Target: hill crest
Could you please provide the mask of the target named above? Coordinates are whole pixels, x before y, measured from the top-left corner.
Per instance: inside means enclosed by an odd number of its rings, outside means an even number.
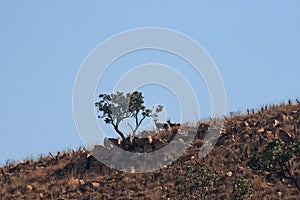
[[[203,137],[208,128],[202,122],[198,125],[195,139],[184,155],[170,165],[153,172],[141,174],[134,174],[117,171],[106,166],[93,157],[90,152],[82,148],[75,151],[66,152],[55,155],[50,154],[35,161],[27,160],[23,162],[5,166],[0,168],[0,199],[131,199],[171,199],[182,198],[191,199],[196,198],[196,193],[205,193],[205,199],[232,199],[233,183],[239,178],[247,179],[254,187],[253,199],[298,199],[300,193],[290,180],[282,180],[269,174],[257,175],[248,165],[250,157],[257,153],[262,151],[266,144],[276,138],[280,138],[287,143],[296,140],[300,140],[300,106],[299,101],[295,104],[290,103],[264,107],[253,113],[249,110],[248,114],[236,114],[227,118],[220,137],[214,149],[203,159],[198,158],[199,148],[203,143]],[[199,166],[204,163],[220,177],[213,188],[202,190],[182,191],[177,186],[179,178],[186,177],[192,182],[195,178],[193,174],[187,174],[191,166]],[[153,137],[152,144],[148,138],[136,140],[139,142],[130,142],[129,138],[120,144],[115,139],[110,140],[115,144],[124,149],[135,152],[154,151],[160,148],[173,138],[176,131],[168,133],[162,131]],[[300,182],[300,159],[296,159],[292,161],[295,166],[293,172]],[[153,140],[158,140],[154,146]]]

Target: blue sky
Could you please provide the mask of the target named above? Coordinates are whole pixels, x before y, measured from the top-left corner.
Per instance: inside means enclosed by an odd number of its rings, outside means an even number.
[[[226,90],[228,111],[236,111],[240,109],[255,108],[267,103],[277,103],[290,98],[294,99],[300,96],[300,24],[299,1],[283,1],[275,0],[257,1],[161,1],[106,1],[47,1],[7,1],[0,1],[0,89],[1,93],[0,104],[1,108],[0,123],[0,163],[4,163],[7,158],[14,159],[22,159],[27,156],[37,156],[41,153],[53,152],[64,149],[75,148],[81,145],[73,120],[72,111],[72,98],[73,84],[78,70],[84,59],[95,46],[110,36],[129,29],[145,27],[159,27],[177,30],[191,37],[204,47],[217,65],[223,79]],[[171,64],[176,62],[167,56],[163,59],[152,60],[159,62],[163,60]]]

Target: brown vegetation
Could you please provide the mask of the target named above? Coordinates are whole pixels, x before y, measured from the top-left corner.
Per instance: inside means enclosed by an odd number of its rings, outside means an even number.
[[[249,161],[252,156],[262,151],[267,143],[278,137],[287,143],[300,139],[300,106],[299,101],[295,104],[290,103],[263,107],[257,113],[249,110],[247,115],[235,114],[227,118],[219,140],[211,152],[203,159],[199,159],[199,148],[203,143],[204,137],[209,127],[209,123],[199,123],[197,130],[196,137],[191,147],[177,160],[173,164],[155,172],[140,174],[134,174],[117,171],[102,164],[98,161],[86,150],[81,148],[74,151],[45,156],[36,161],[28,159],[21,163],[9,164],[0,168],[0,199],[193,199],[200,197],[207,199],[235,199],[237,194],[236,186],[239,180],[244,180],[253,186],[252,199],[284,199],[295,200],[299,199],[300,193],[291,180],[276,177],[269,173],[257,174],[249,167]],[[178,130],[163,130],[152,136],[143,133],[145,138],[129,138],[122,141],[111,139],[113,143],[129,151],[138,152],[149,152],[157,150],[173,139]],[[198,172],[204,162],[212,174],[217,174],[217,178],[210,186],[203,186],[197,182],[199,177],[193,171]],[[300,160],[298,156],[289,163],[294,177],[300,182]],[[198,187],[188,184],[183,190],[178,187],[179,179],[194,184]],[[182,124],[179,128],[184,128]]]

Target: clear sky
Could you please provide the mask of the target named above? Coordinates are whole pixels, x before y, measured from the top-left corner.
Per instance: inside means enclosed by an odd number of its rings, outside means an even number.
[[[173,29],[190,36],[205,48],[216,64],[222,76],[226,90],[228,111],[244,110],[248,108],[257,108],[264,104],[271,103],[277,103],[290,98],[294,99],[300,96],[300,2],[296,0],[234,1],[200,1],[196,0],[184,1],[126,1],[73,1],[26,1],[2,0],[0,4],[0,106],[1,110],[0,121],[0,163],[5,163],[6,159],[22,159],[27,156],[38,156],[38,154],[79,147],[81,143],[74,124],[72,112],[72,98],[73,84],[78,70],[84,59],[95,46],[110,36],[129,29],[147,27],[159,27]],[[159,62],[159,58],[155,57],[150,61]],[[170,64],[177,63],[171,59]],[[116,66],[115,73],[119,72]],[[167,57],[163,61],[169,61]],[[126,64],[126,58],[122,64]]]

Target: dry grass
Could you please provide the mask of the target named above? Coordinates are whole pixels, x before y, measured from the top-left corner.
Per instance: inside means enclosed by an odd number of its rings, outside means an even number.
[[[293,139],[300,139],[300,104],[287,103],[277,105],[265,106],[255,111],[249,110],[249,114],[235,113],[228,117],[217,144],[207,157],[203,159],[198,158],[199,147],[203,144],[203,135],[207,130],[204,126],[198,129],[198,133],[192,147],[179,159],[169,166],[156,172],[141,174],[130,174],[110,169],[93,158],[88,159],[89,152],[81,148],[52,155],[45,155],[34,161],[29,158],[20,163],[14,163],[0,168],[0,199],[169,199],[193,199],[189,192],[181,193],[176,190],[175,183],[177,178],[186,174],[186,167],[196,162],[204,162],[220,176],[216,185],[208,193],[207,199],[231,199],[232,185],[237,178],[245,178],[253,185],[254,189],[253,199],[299,199],[299,192],[290,181],[271,177],[267,174],[257,175],[248,166],[249,158],[263,149],[272,138],[279,137],[279,131],[283,131],[292,135]],[[171,132],[161,132],[154,137],[170,139]],[[295,163],[295,174],[299,176],[300,168],[299,158]],[[189,123],[180,125],[187,128]],[[89,167],[86,166],[89,159]]]

